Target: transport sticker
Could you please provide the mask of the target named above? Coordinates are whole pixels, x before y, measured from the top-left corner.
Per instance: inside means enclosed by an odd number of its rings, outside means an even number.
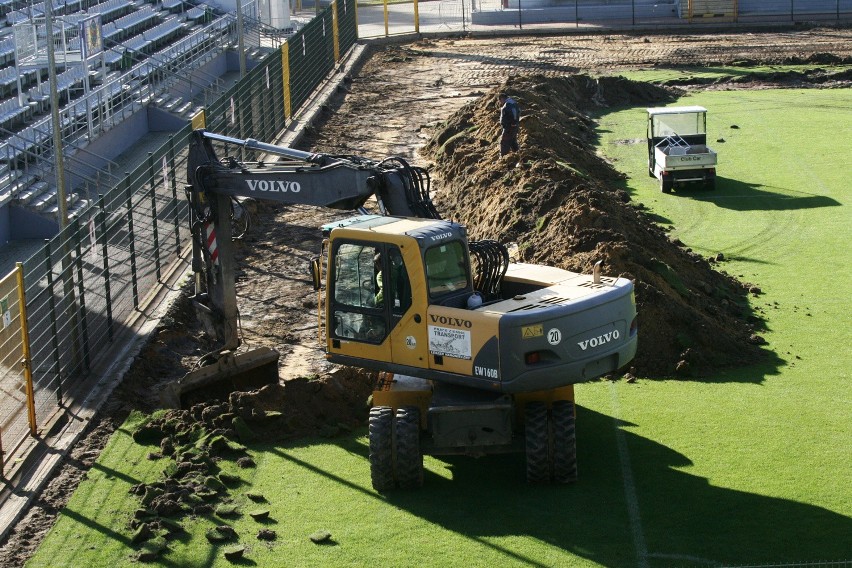
[[[435,355],[467,360],[471,360],[471,331],[428,325],[429,347],[429,352]]]
[[[547,333],[547,339],[550,344],[555,346],[560,343],[562,338],[560,330],[556,328],[551,328]]]
[[[528,326],[522,326],[522,338],[526,339],[538,337],[542,337],[544,335],[543,328],[543,324],[536,324]]]
[[[416,339],[414,336],[407,336],[405,339],[405,343],[408,348],[412,350],[416,348],[417,344]]]

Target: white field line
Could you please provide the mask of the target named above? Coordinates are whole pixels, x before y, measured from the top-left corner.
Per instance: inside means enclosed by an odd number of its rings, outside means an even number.
[[[613,422],[619,458],[621,466],[624,490],[633,542],[637,557],[637,568],[649,568],[647,546],[644,535],[630,457],[625,435],[620,425],[620,410],[615,382],[611,382],[610,387]]]
[[[612,413],[618,453],[621,466],[624,490],[634,547],[636,551],[638,568],[650,568],[648,559],[653,558],[688,561],[694,563],[710,566],[721,566],[717,561],[681,554],[649,553],[647,547],[643,529],[630,456],[625,434],[620,425],[620,409],[617,390],[615,383],[611,381],[610,388]]]

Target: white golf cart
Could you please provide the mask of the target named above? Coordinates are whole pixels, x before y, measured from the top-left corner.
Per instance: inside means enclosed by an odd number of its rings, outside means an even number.
[[[701,182],[706,189],[715,189],[717,154],[707,146],[706,125],[706,108],[698,106],[682,106],[684,107],[647,108],[648,118],[647,135],[649,176],[659,178],[662,193],[670,193],[676,183]]]

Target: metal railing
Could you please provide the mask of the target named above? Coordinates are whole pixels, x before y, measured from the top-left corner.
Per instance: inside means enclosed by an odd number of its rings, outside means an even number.
[[[158,53],[153,54],[81,97],[68,101],[59,111],[59,121],[62,131],[63,147],[80,146],[134,114],[143,106],[171,87],[191,93],[222,90],[222,86],[216,77],[210,76],[198,69],[215,54],[224,52],[232,42],[236,32],[233,16],[225,16],[198,30]],[[53,124],[50,116],[45,116],[23,130],[11,134],[0,146],[0,160],[5,161],[10,169],[30,169],[50,171],[53,167],[52,140]],[[2,184],[0,188],[0,195],[26,188]]]

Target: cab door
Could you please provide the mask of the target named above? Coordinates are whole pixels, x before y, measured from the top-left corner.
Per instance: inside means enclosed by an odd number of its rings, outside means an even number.
[[[421,257],[417,247],[401,245],[387,245],[387,281],[388,307],[391,324],[390,342],[394,364],[424,369],[428,367],[428,343],[426,327],[427,308],[425,286]]]
[[[352,241],[338,241],[333,244],[331,253],[330,298],[328,326],[330,339],[339,340],[336,345],[344,341],[353,341],[375,345],[379,345],[384,342],[391,327],[389,312],[379,289],[384,279],[383,245],[379,243],[371,243]]]

